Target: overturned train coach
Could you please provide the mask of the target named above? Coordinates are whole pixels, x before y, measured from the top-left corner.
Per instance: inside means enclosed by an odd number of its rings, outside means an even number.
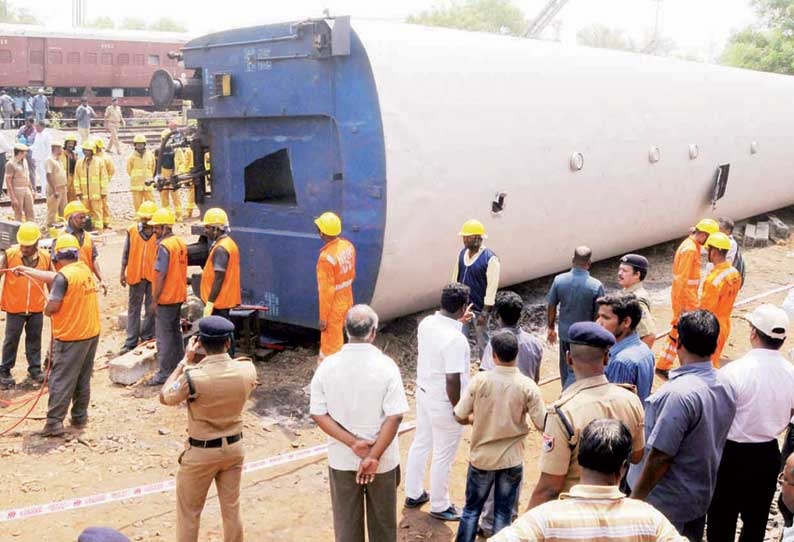
[[[535,40],[405,25],[352,23],[347,17],[278,24],[220,32],[192,40],[181,51],[192,77],[178,81],[161,71],[152,78],[151,96],[162,108],[175,98],[192,99],[197,127],[185,140],[198,153],[211,150],[211,181],[196,188],[201,207],[219,206],[227,210],[241,252],[243,303],[270,306],[267,319],[310,327],[317,326],[316,257],[322,245],[312,219],[327,209],[342,215],[345,235],[358,247],[355,301],[371,303],[384,320],[436,305],[461,245],[456,232],[467,218],[480,217],[489,232],[488,244],[502,260],[502,285],[510,285],[566,268],[575,245],[589,244],[598,260],[681,236],[702,216],[724,214],[738,219],[794,203],[794,181],[789,162],[794,114],[794,78],[634,54],[564,46]]]

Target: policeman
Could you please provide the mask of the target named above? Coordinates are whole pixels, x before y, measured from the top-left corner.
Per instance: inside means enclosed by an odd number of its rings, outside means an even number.
[[[631,463],[638,463],[642,457],[644,445],[643,423],[644,419],[643,407],[632,386],[610,384],[604,374],[608,359],[609,348],[616,343],[614,336],[594,322],[578,322],[569,327],[570,350],[567,354],[567,361],[576,377],[575,381],[548,410],[543,437],[543,448],[540,464],[541,475],[531,498],[529,509],[557,498],[559,494],[579,482],[580,470],[577,459],[579,434],[593,419],[610,418],[621,420],[629,428],[633,439]]]
[[[91,236],[84,229],[87,221],[88,209],[79,201],[75,201],[67,204],[64,210],[64,217],[67,222],[64,232],[72,235],[78,240],[79,246],[79,258],[86,264],[96,277],[98,281],[98,285],[103,292],[103,296],[107,294],[107,287],[103,281],[98,261],[98,252],[96,247],[93,243]],[[62,265],[57,259],[53,258],[55,262],[55,269],[59,270]]]
[[[59,436],[65,432],[63,422],[71,403],[71,426],[79,429],[85,427],[88,420],[87,413],[90,397],[90,383],[100,330],[98,298],[95,284],[89,268],[79,257],[80,247],[76,238],[69,234],[61,234],[54,244],[55,259],[62,265],[58,273],[21,266],[13,268],[14,273],[44,282],[51,289],[44,311],[45,315],[50,316],[54,341],[49,385],[49,396],[47,420],[41,436]]]
[[[151,311],[152,297],[152,286],[155,280],[154,264],[157,251],[157,239],[149,222],[157,209],[154,201],[144,201],[136,213],[139,223],[131,224],[127,229],[121,264],[120,283],[122,287],[129,287],[127,322],[127,337],[120,354],[131,351],[141,342],[154,338],[154,315]],[[144,305],[146,312],[141,328],[141,310]]]
[[[152,180],[155,174],[156,160],[153,153],[146,149],[146,136],[142,134],[136,134],[133,140],[134,146],[134,150],[128,159],[126,168],[130,179],[130,187],[133,203],[133,209],[138,210],[144,201],[155,201],[152,194],[153,188],[152,184],[147,186],[145,183]]]
[[[618,271],[618,282],[623,289],[623,293],[631,293],[639,300],[642,310],[642,318],[637,326],[636,331],[641,340],[651,349],[655,341],[656,331],[655,321],[651,313],[651,304],[649,296],[642,283],[647,275],[649,268],[649,263],[646,257],[636,254],[626,254],[620,260]]]
[[[198,540],[200,517],[210,485],[215,480],[223,523],[224,542],[243,542],[243,528],[239,505],[240,482],[244,457],[242,442],[242,412],[249,396],[256,386],[256,370],[249,359],[232,359],[227,353],[235,326],[231,322],[220,316],[209,316],[199,320],[199,337],[191,337],[184,357],[162,387],[159,401],[166,405],[178,405],[187,399],[188,419],[188,444],[180,456],[176,484],[177,510],[177,542],[192,542]],[[200,359],[198,355],[202,348],[206,356]]]
[[[28,373],[31,379],[37,382],[43,381],[44,376],[41,369],[41,338],[43,323],[43,313],[46,300],[46,290],[43,282],[9,273],[3,273],[3,286],[0,298],[0,309],[6,312],[6,324],[0,372],[0,387],[5,388],[14,386],[15,382],[10,373],[15,364],[18,347],[23,329],[25,333],[25,349],[28,365]],[[37,246],[41,233],[36,223],[26,222],[19,226],[16,238],[18,244],[10,247],[0,254],[0,269],[14,268],[22,265],[41,270],[50,270],[51,264],[49,252]]]
[[[356,253],[354,245],[349,241],[340,237],[342,226],[341,220],[335,213],[325,212],[314,221],[324,245],[319,256],[316,268],[319,298],[319,327],[321,334],[319,361],[341,349],[344,343],[344,322],[347,311],[353,306],[353,294],[352,285],[355,278],[355,269]]]
[[[187,246],[181,238],[173,234],[172,230],[175,220],[173,213],[168,208],[160,208],[153,215],[149,223],[153,226],[154,233],[158,240],[159,246],[155,262],[155,282],[153,288],[153,299],[150,309],[155,316],[155,331],[158,365],[158,373],[144,383],[148,386],[161,385],[172,372],[184,353],[184,348],[180,320],[181,305],[186,300],[187,280]]]
[[[100,189],[103,218],[103,229],[111,229],[110,225],[112,218],[108,202],[108,187],[115,173],[115,167],[112,158],[108,153],[104,152],[105,145],[103,139],[97,138],[95,141],[95,147],[94,154],[95,158],[103,161],[104,163],[106,174],[102,181]]]

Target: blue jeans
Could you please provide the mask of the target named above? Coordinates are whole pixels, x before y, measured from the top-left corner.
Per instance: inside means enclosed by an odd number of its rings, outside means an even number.
[[[517,497],[517,492],[523,478],[523,465],[497,470],[484,470],[478,469],[470,464],[468,470],[466,488],[466,501],[461,516],[456,542],[475,542],[479,518],[492,486],[494,487],[494,515],[493,534],[497,533],[512,522],[513,505]]]

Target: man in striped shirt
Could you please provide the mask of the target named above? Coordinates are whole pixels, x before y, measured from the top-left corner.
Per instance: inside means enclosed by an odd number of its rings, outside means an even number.
[[[523,542],[551,540],[558,542],[580,542],[584,540],[619,540],[623,542],[686,542],[663,515],[649,504],[627,498],[619,489],[618,485],[626,471],[632,451],[632,437],[630,431],[622,422],[612,419],[597,419],[589,423],[582,432],[578,455],[578,461],[581,467],[581,483],[572,487],[569,493],[561,495],[559,500],[546,503],[531,510],[518,519],[512,526],[502,530],[489,541],[494,542]]]

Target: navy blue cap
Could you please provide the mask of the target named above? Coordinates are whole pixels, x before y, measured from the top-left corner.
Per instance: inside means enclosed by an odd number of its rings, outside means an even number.
[[[643,256],[636,254],[627,254],[620,259],[620,263],[626,264],[631,266],[637,269],[648,270],[649,268],[649,263],[647,259]]]
[[[116,530],[108,527],[87,527],[78,537],[78,542],[131,542],[128,537]]]
[[[568,333],[568,343],[597,347],[603,347],[607,348],[613,346],[616,342],[614,335],[595,322],[578,322],[570,326]]]
[[[235,328],[234,324],[224,317],[213,315],[202,318],[199,321],[199,331],[201,336],[212,339],[215,338],[225,338],[234,332]]]

